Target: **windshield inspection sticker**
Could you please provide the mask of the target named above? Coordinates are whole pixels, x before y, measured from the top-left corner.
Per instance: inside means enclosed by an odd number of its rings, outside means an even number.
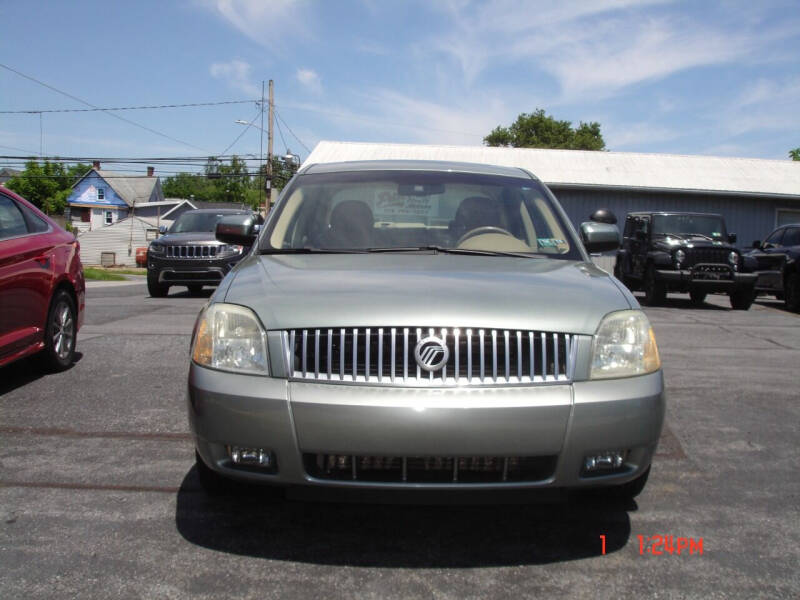
[[[557,247],[561,245],[565,245],[567,243],[563,239],[551,238],[537,238],[537,243],[539,247]]]

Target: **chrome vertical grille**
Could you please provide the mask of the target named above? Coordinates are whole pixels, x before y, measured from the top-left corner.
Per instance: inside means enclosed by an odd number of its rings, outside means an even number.
[[[576,336],[569,334],[522,330],[466,328],[429,328],[399,327],[346,328],[315,328],[284,331],[282,335],[285,362],[291,379],[381,385],[429,386],[466,385],[524,385],[568,382],[572,380],[577,349]],[[450,356],[440,371],[428,372],[420,368],[414,356],[415,345],[427,336],[435,336],[444,341]]]
[[[215,257],[219,247],[215,245],[168,245],[166,248],[166,256],[170,258],[204,258]]]

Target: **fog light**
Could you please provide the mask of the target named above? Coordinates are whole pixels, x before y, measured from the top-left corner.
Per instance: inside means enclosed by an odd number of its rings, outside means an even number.
[[[626,452],[622,451],[608,451],[596,455],[592,455],[585,457],[584,466],[586,472],[590,472],[605,471],[618,469],[623,466]]]
[[[233,464],[247,466],[253,466],[263,468],[271,468],[273,464],[272,454],[269,450],[261,448],[252,448],[233,446],[227,447]]]

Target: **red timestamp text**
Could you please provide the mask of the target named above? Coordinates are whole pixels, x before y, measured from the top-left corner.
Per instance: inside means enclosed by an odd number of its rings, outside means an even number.
[[[638,535],[639,547],[639,551],[640,555],[655,555],[676,554],[703,555],[703,538],[681,537],[675,537],[671,535],[656,535],[650,536]]]

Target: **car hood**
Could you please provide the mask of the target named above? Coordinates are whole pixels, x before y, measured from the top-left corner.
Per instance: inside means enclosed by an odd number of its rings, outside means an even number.
[[[185,233],[169,234],[160,236],[158,239],[159,242],[165,244],[178,244],[201,243],[209,243],[211,242],[218,243],[214,232],[189,232]]]
[[[688,246],[698,248],[723,248],[736,249],[733,245],[726,241],[720,240],[709,240],[702,236],[694,236],[690,234],[682,235],[671,235],[667,237],[663,237],[659,236],[655,241],[659,245],[669,248],[680,246],[684,247]]]
[[[266,329],[411,326],[468,327],[539,330],[593,335],[602,316],[610,312],[638,306],[632,296],[624,294],[610,276],[590,263],[550,259],[472,256],[439,254],[408,254],[258,255],[254,254],[240,263],[224,296],[225,301],[254,308]]]

